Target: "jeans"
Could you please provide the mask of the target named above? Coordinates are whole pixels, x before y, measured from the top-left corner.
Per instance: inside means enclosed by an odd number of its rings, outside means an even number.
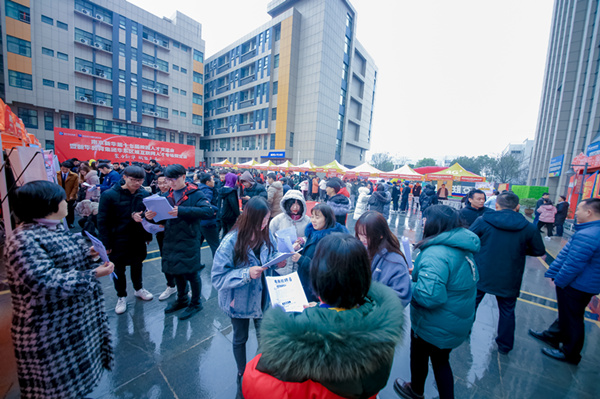
[[[562,224],[558,224],[554,227],[556,227],[556,236],[561,237],[563,236],[564,230],[564,225]]]
[[[205,239],[209,245],[212,253],[213,258],[220,243],[219,238],[219,232],[218,228],[216,224],[212,225],[206,226],[201,226],[200,230],[201,232],[200,245],[201,247]]]
[[[187,300],[187,284],[189,281],[190,285],[192,294],[191,300],[189,306],[200,306],[201,294],[201,278],[199,272],[192,272],[194,273],[175,274],[175,280],[177,287],[177,291],[178,301],[182,302]]]
[[[516,323],[515,320],[515,310],[517,298],[512,298],[496,296],[499,310],[499,318],[496,342],[500,351],[508,352],[513,349],[514,343],[514,335]],[[486,293],[477,289],[476,306],[476,311],[481,301],[486,294]]]
[[[238,370],[238,374],[243,374],[246,366],[246,343],[248,339],[249,327],[250,319],[231,318],[233,330],[233,351]],[[257,337],[260,347],[260,326],[262,319],[253,319]]]
[[[114,271],[117,278],[113,279],[114,286],[118,297],[127,297],[126,281],[127,283],[125,272],[127,264],[115,263]],[[133,286],[136,291],[143,288],[142,281],[142,263],[130,264],[130,275]]]
[[[425,382],[428,374],[429,366],[429,359],[431,358],[432,365],[440,399],[454,399],[454,385],[453,376],[449,361],[449,356],[452,349],[441,349],[418,337],[412,329],[411,332],[411,350],[410,355],[411,385],[414,392],[419,395],[423,395]]]

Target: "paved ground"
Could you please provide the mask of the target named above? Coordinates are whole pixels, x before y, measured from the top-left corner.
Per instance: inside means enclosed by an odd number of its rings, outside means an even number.
[[[180,322],[176,317],[162,313],[167,304],[156,299],[149,302],[143,302],[134,297],[130,286],[127,312],[119,316],[113,312],[117,297],[109,279],[103,279],[110,325],[114,335],[116,359],[114,371],[105,374],[90,398],[172,398],[185,399],[216,398],[234,399],[236,390],[236,369],[231,346],[232,332],[230,322],[217,306],[216,293],[210,284],[210,251],[206,247],[201,253],[207,267],[202,273],[203,282],[204,310],[190,320]],[[583,360],[577,368],[545,357],[540,352],[542,345],[527,335],[527,328],[542,329],[551,323],[557,315],[553,282],[542,277],[548,265],[565,242],[556,238],[546,242],[549,256],[528,259],[522,289],[522,294],[516,309],[517,323],[515,348],[508,356],[498,355],[494,341],[498,312],[494,298],[486,297],[480,306],[470,339],[451,353],[451,362],[455,377],[457,398],[597,398],[600,385],[598,376],[600,361],[600,327],[597,314],[588,312],[586,324],[586,341],[583,352]],[[9,334],[11,307],[3,276],[0,294],[0,397],[19,398],[12,345]],[[405,333],[404,341],[398,346],[388,386],[380,394],[381,399],[397,398],[392,388],[393,380],[398,377],[409,380],[409,336]],[[144,286],[157,296],[165,289],[157,246],[153,241],[144,270]],[[408,217],[392,215],[389,223],[396,234],[403,234],[414,240],[420,237],[420,219],[414,215]],[[426,398],[437,398],[432,372],[426,384]],[[253,331],[248,348],[248,359],[256,352],[256,340]]]

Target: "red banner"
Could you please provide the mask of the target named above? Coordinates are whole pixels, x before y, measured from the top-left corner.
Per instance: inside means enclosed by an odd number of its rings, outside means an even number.
[[[186,168],[195,166],[195,150],[194,146],[166,142],[126,136],[83,131],[71,129],[54,128],[55,152],[61,162],[71,158],[76,158],[80,160],[99,159],[107,159],[113,162],[140,162],[147,163],[154,158],[160,165],[180,164]]]

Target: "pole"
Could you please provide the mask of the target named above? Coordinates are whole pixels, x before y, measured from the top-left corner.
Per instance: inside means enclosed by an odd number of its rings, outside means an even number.
[[[584,170],[583,172],[581,184],[578,197],[576,209],[579,205],[582,199],[583,193],[584,184],[585,180],[585,176],[587,175],[588,165],[587,161],[584,166]],[[577,217],[575,212],[574,220],[574,224],[577,224]]]

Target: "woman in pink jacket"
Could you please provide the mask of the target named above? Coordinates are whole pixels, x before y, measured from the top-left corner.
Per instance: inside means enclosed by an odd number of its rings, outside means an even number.
[[[553,234],[553,229],[555,220],[555,216],[557,212],[557,208],[553,206],[551,199],[545,199],[543,204],[538,209],[538,213],[540,213],[539,221],[537,226],[540,233],[542,228],[545,224],[547,232],[545,239],[550,240]]]

